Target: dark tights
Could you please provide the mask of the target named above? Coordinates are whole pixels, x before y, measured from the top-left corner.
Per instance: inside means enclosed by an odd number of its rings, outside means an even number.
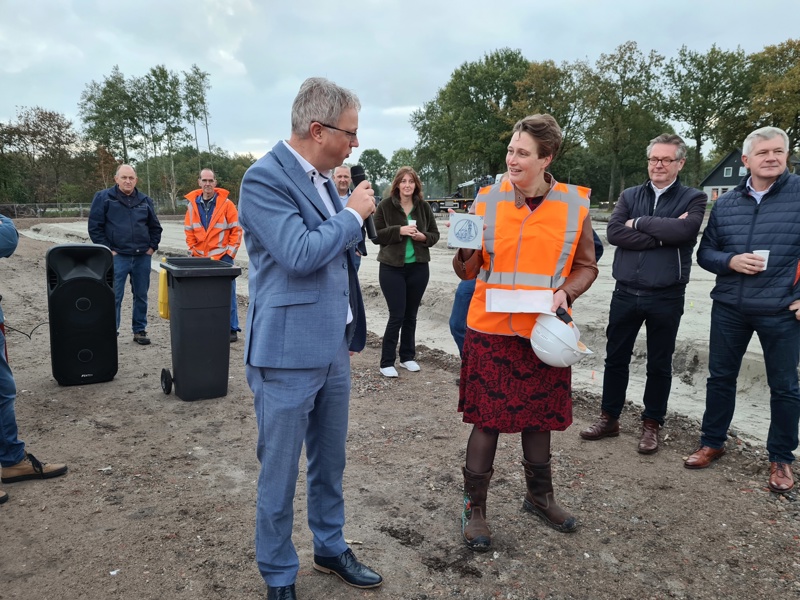
[[[491,432],[480,429],[474,425],[467,444],[466,461],[466,469],[477,474],[482,474],[491,470],[495,457],[499,433]],[[540,431],[538,432],[522,432],[522,446],[524,459],[529,463],[538,464],[547,463],[550,459],[550,431]]]

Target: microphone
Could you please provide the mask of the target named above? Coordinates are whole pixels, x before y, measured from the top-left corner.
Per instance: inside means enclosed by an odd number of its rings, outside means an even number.
[[[356,187],[366,180],[365,171],[361,165],[356,165],[351,168],[351,177],[354,188]],[[364,221],[367,236],[372,242],[377,238],[377,234],[372,214],[370,214]]]

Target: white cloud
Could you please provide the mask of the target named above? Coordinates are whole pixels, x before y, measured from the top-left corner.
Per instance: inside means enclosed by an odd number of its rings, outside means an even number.
[[[530,60],[572,61],[585,58],[592,62],[630,39],[646,50],[673,56],[682,45],[702,51],[714,44],[730,50],[740,44],[747,53],[798,36],[796,19],[780,18],[797,12],[797,0],[764,0],[755,8],[732,9],[729,0],[673,0],[663,7],[631,0],[606,3],[569,0],[547,4],[518,0],[495,5],[476,0],[462,0],[457,4],[424,0],[353,0],[345,4],[311,0],[302,3],[252,0],[67,0],[29,1],[0,0],[0,116],[11,118],[19,106],[41,106],[75,118],[81,92],[91,80],[101,81],[116,63],[126,76],[141,76],[158,63],[180,73],[195,64],[210,74],[211,139],[229,151],[262,153],[278,140],[288,136],[291,103],[302,81],[309,76],[323,75],[356,92],[364,106],[359,118],[360,150],[377,147],[388,159],[397,148],[414,146],[415,134],[407,120],[413,110],[433,98],[457,67],[502,47],[518,49]],[[766,26],[747,28],[747,18],[762,18]]]

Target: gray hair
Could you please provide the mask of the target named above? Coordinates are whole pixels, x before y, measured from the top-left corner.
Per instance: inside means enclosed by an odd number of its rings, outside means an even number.
[[[681,160],[685,158],[687,154],[687,148],[685,142],[680,136],[673,134],[663,133],[650,141],[646,151],[647,157],[649,158],[653,147],[657,144],[670,144],[676,146],[675,160]]]
[[[205,167],[200,170],[198,177],[200,179],[202,179],[202,172],[204,171],[208,171],[212,173],[214,180],[216,180],[216,175],[213,169],[206,167]]]
[[[767,126],[758,129],[750,133],[745,139],[743,143],[742,154],[745,156],[749,156],[754,142],[758,140],[769,140],[779,136],[784,140],[784,148],[788,154],[789,146],[789,138],[785,131],[777,127]]]
[[[335,175],[337,170],[342,169],[346,170],[350,175],[351,171],[351,167],[347,165],[344,164],[336,167],[335,166],[334,173],[334,177]]]
[[[309,129],[312,122],[318,122],[334,126],[338,123],[343,112],[348,109],[360,110],[361,106],[357,96],[351,91],[341,87],[325,78],[313,77],[304,81],[292,105],[291,124],[293,134],[303,138],[309,136]]]
[[[115,172],[114,177],[116,178],[119,174],[120,170],[124,167],[128,167],[132,169],[134,171],[134,175],[137,175],[135,168],[131,165],[126,163],[123,163],[118,166]]]

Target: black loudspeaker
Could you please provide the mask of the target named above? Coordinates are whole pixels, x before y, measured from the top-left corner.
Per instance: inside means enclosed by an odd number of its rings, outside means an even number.
[[[112,380],[117,372],[118,366],[113,264],[113,255],[106,246],[92,244],[67,244],[51,247],[46,254],[46,264],[52,372],[59,385],[75,385],[102,382]]]

